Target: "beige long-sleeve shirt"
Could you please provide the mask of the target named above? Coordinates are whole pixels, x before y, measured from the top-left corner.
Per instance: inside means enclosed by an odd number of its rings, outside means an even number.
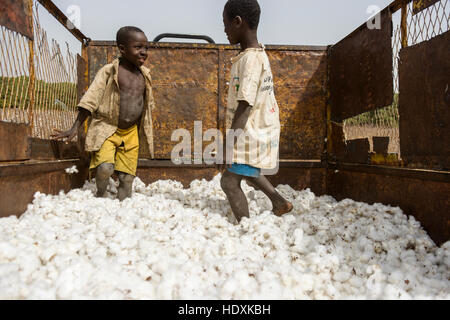
[[[88,129],[85,146],[86,151],[90,152],[99,151],[105,140],[115,133],[118,127],[120,108],[120,93],[118,81],[119,59],[115,59],[112,63],[106,65],[99,70],[89,88],[82,98],[78,106],[91,112],[92,117]],[[140,70],[144,77],[146,86],[145,94],[144,109],[139,126],[139,135],[140,145],[146,142],[152,158],[154,158],[152,111],[155,107],[155,104],[152,91],[152,82],[150,72],[148,68],[141,66]]]

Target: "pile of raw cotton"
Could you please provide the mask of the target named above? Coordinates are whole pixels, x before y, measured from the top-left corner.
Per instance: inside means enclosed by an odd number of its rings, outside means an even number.
[[[372,205],[346,200],[339,202],[329,196],[316,197],[310,190],[296,191],[287,186],[280,185],[277,190],[294,203],[295,211],[282,217],[276,217],[270,212],[271,204],[264,195],[243,183],[249,202],[251,217],[235,224],[230,207],[220,187],[220,175],[209,181],[193,181],[188,190],[176,181],[160,181],[146,186],[137,178],[134,183],[132,198],[121,203],[115,199],[116,185],[112,180],[109,187],[110,199],[95,199],[95,185],[87,182],[83,188],[53,196],[36,193],[33,202],[19,219],[12,217],[0,219],[0,299],[450,299],[450,241],[438,248],[413,217],[408,217],[398,208],[378,204]]]

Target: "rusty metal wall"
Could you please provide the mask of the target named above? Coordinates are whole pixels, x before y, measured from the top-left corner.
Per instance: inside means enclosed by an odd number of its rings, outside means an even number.
[[[155,159],[170,159],[172,149],[178,142],[171,142],[171,134],[175,129],[184,128],[191,132],[193,138],[194,121],[203,121],[203,131],[216,127],[224,132],[227,94],[231,60],[238,52],[235,47],[222,45],[200,44],[193,45],[169,43],[150,43],[149,57],[145,65],[150,68],[153,80],[154,94],[157,107],[153,115],[155,136]],[[282,128],[280,146],[280,159],[321,159],[324,152],[326,133],[326,104],[327,56],[325,47],[277,46],[267,46],[267,52],[271,63],[275,81],[275,94],[280,107],[280,117]],[[88,48],[89,79],[92,81],[97,71],[104,65],[112,61],[119,54],[113,42],[100,42],[92,41]]]
[[[449,87],[450,81],[450,61],[449,57],[450,47],[450,31],[447,32],[430,40],[411,47],[403,48],[400,53],[400,101],[399,105],[400,117],[400,140],[402,152],[402,157],[409,167],[416,167],[446,170],[450,170],[450,91]]]
[[[20,216],[26,209],[28,204],[31,203],[34,194],[38,191],[48,194],[57,194],[61,190],[67,192],[74,188],[79,188],[83,186],[85,173],[82,169],[79,174],[72,175],[68,175],[64,170],[76,165],[80,168],[78,160],[67,160],[65,161],[53,161],[41,162],[35,161],[11,164],[5,163],[0,163],[0,217],[6,217],[12,215]]]
[[[4,26],[10,30],[20,33],[22,35],[27,37],[32,40],[33,38],[33,33],[31,19],[32,12],[31,11],[32,4],[32,0],[0,0],[0,25]]]
[[[330,49],[330,100],[332,108],[331,117],[332,121],[340,121],[365,112],[390,105],[393,101],[392,54],[391,40],[392,32],[391,10],[384,10],[381,14],[381,29],[369,29],[365,24]]]

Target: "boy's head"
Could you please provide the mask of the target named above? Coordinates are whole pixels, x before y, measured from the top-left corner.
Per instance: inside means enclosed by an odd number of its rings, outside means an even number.
[[[116,36],[117,45],[120,51],[122,59],[125,59],[137,67],[139,67],[143,65],[148,56],[147,50],[148,48],[147,44],[148,40],[143,31],[139,28],[130,26],[120,28]]]
[[[256,31],[258,27],[261,13],[261,10],[257,0],[228,0],[224,7],[223,18],[225,28],[225,32],[231,44],[233,45],[241,42],[243,35],[250,30],[252,31]]]

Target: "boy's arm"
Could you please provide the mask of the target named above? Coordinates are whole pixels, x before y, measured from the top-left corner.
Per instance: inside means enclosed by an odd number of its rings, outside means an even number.
[[[59,139],[67,138],[66,143],[70,142],[75,136],[76,135],[79,128],[84,122],[91,113],[87,110],[83,108],[78,108],[79,112],[77,118],[74,123],[71,129],[67,131],[62,132],[62,131],[54,129],[55,134],[51,134],[51,138],[56,140]]]
[[[60,139],[67,138],[66,143],[70,142],[74,138],[77,133],[78,129],[84,122],[88,116],[92,115],[98,108],[100,100],[102,99],[105,91],[107,79],[106,69],[104,66],[96,75],[93,81],[84,95],[78,105],[78,116],[70,130],[64,131],[54,129],[55,134],[50,135],[51,139]]]
[[[236,130],[235,131],[239,129],[244,130],[250,114],[251,108],[252,108],[247,101],[241,100],[243,101],[239,101],[238,107],[235,113],[231,128],[231,129]]]

